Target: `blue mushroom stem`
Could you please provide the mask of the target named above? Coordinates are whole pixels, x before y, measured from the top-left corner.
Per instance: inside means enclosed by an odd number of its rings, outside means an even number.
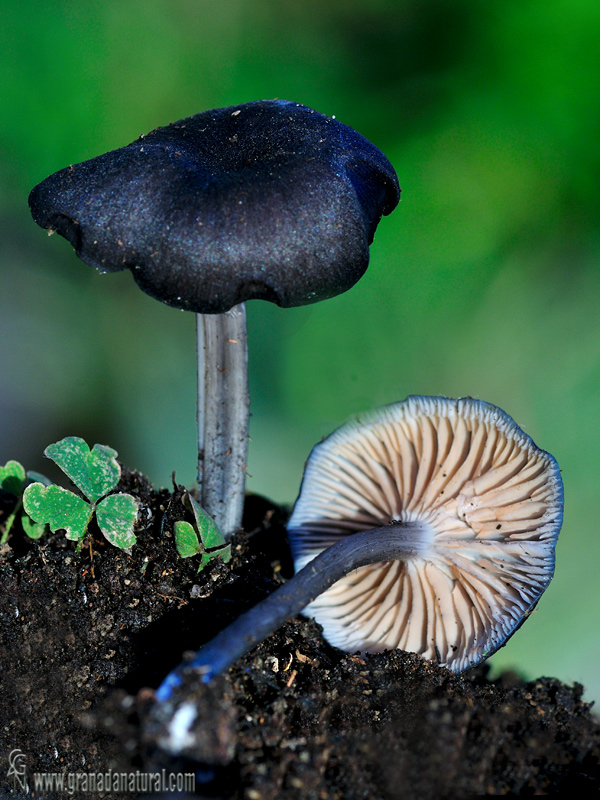
[[[221,314],[197,314],[198,403],[197,410],[198,438],[198,486],[201,505],[214,520],[227,540],[241,527],[244,502],[248,443],[249,402],[247,356],[246,304],[242,303]]]
[[[206,683],[229,668],[235,661],[276,630],[286,621],[299,613],[313,600],[338,580],[359,567],[378,562],[409,559],[423,552],[427,536],[424,526],[418,522],[394,523],[346,536],[319,554],[292,578],[239,618],[200,649],[193,660],[183,663],[168,675],[157,691],[157,699],[162,702],[168,700],[174,688],[180,684],[184,672],[194,671],[201,682]]]

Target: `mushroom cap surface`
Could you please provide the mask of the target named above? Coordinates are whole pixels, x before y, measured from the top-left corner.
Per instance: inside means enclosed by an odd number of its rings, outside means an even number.
[[[400,200],[397,176],[389,161],[373,144],[348,126],[299,104],[274,99],[207,111],[155,130],[127,146],[56,172],[33,189],[28,200],[35,222],[66,237],[84,262],[103,271],[131,270],[138,285],[151,296],[175,307],[200,313],[221,313],[251,298],[267,299],[285,307],[314,303],[346,291],[362,276],[368,265],[370,244],[382,215],[390,213]]]
[[[366,565],[347,575],[314,600],[304,611],[322,625],[328,642],[346,651],[378,652],[396,648],[417,653],[458,673],[478,663],[500,648],[530,613],[553,576],[555,545],[562,522],[563,490],[558,464],[551,455],[539,449],[506,413],[491,404],[469,398],[454,400],[437,397],[414,396],[346,423],[313,449],[307,464],[300,493],[288,525],[296,571],[341,537],[396,521],[417,525],[424,539],[419,554],[404,560]]]

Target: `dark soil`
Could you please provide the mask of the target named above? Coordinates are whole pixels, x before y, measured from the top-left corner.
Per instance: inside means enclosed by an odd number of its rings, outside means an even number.
[[[31,797],[53,798],[50,791],[35,791],[30,781],[33,772],[195,772],[197,795],[213,798],[300,798],[304,799],[459,798],[485,794],[587,794],[600,791],[600,726],[582,699],[583,687],[544,677],[527,684],[509,672],[492,681],[484,664],[460,677],[402,651],[373,656],[347,655],[326,645],[315,622],[296,617],[208,687],[187,680],[165,707],[158,707],[153,691],[186,651],[195,650],[292,573],[282,511],[259,497],[248,497],[243,533],[234,540],[233,560],[227,565],[216,559],[199,575],[196,560],[178,558],[172,535],[173,521],[186,515],[179,490],[154,492],[142,475],[125,472],[118,489],[136,494],[143,504],[137,544],[129,555],[108,544],[93,527],[80,552],[59,533],[31,543],[16,526],[0,557],[1,676],[0,715],[0,797],[10,797],[13,781],[7,777],[9,752],[19,747],[25,756]],[[190,735],[182,753],[173,753],[173,712],[184,704],[191,712]],[[133,791],[100,795],[104,797],[136,797]],[[12,500],[3,496],[0,510],[8,514]],[[144,795],[176,798],[184,794]],[[75,797],[101,796],[75,792]]]

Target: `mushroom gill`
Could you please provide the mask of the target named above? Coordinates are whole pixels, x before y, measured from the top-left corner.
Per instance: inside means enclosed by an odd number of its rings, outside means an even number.
[[[414,396],[346,423],[313,449],[288,527],[297,571],[341,537],[394,522],[418,528],[421,544],[418,553],[406,559],[369,564],[346,575],[308,605],[303,613],[316,618],[330,644],[347,651],[377,652],[396,648],[416,653],[460,673],[500,648],[526,618],[553,577],[555,544],[562,521],[563,490],[558,465],[551,455],[539,449],[506,413],[491,404],[469,398],[459,399]]]

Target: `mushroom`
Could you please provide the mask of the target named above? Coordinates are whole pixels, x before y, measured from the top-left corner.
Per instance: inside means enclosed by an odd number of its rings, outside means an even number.
[[[414,652],[460,673],[497,651],[528,616],[553,576],[555,545],[562,522],[563,492],[559,468],[553,456],[539,449],[505,412],[490,404],[469,398],[456,400],[415,396],[349,422],[313,450],[288,528],[296,570],[301,570],[320,552],[353,532],[393,523],[410,530],[417,543],[414,554],[402,560],[380,559],[343,578],[304,609],[320,623],[329,642],[346,651],[378,652],[395,648]]]
[[[457,399],[414,396],[346,423],[312,450],[288,528],[297,573],[293,578],[244,615],[200,650],[191,664],[205,682],[228,667],[234,660],[300,610],[318,621],[329,643],[346,651],[376,652],[396,648],[416,653],[457,673],[477,664],[501,647],[532,611],[553,576],[555,543],[562,523],[563,491],[559,468],[553,456],[539,449],[506,413],[491,404],[469,398]],[[159,690],[159,700],[167,699],[181,679],[181,667],[168,677]]]
[[[369,246],[382,215],[390,213],[398,203],[400,190],[393,167],[378,149],[354,130],[300,104],[275,99],[208,111],[155,130],[127,146],[57,172],[34,188],[29,199],[33,219],[41,226],[65,236],[83,261],[104,273],[130,268],[137,284],[151,296],[171,306],[197,313],[198,373],[198,479],[201,503],[228,537],[241,525],[244,498],[248,413],[245,301],[256,297],[287,307],[317,302],[348,290],[363,275],[369,261]]]

